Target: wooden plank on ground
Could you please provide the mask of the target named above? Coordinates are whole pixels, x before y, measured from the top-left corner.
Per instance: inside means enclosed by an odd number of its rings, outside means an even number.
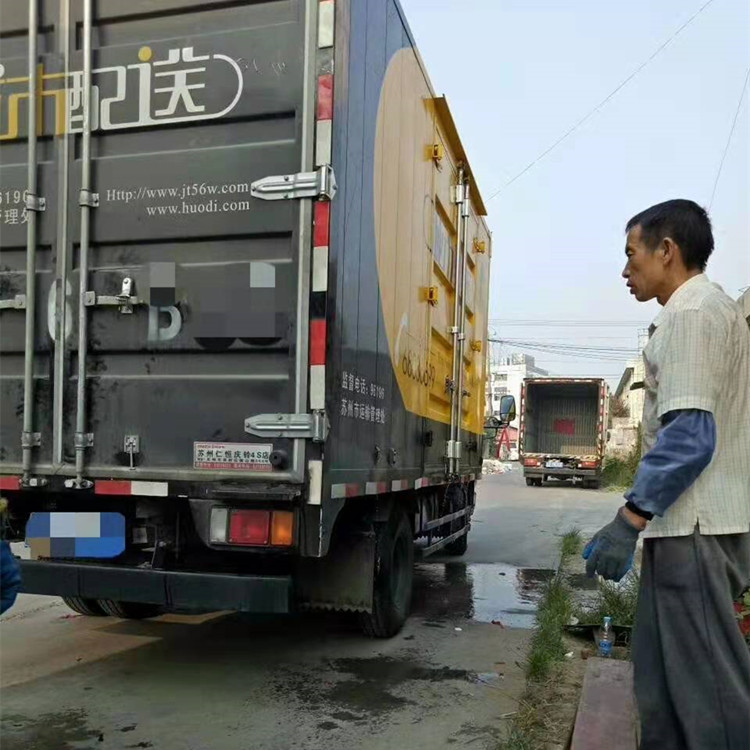
[[[594,657],[588,660],[571,746],[571,750],[637,750],[637,723],[633,687],[632,665],[628,662]]]

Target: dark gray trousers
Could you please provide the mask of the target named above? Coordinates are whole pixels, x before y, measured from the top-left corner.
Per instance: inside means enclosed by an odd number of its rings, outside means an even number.
[[[696,530],[691,536],[645,539],[644,544],[640,588],[632,647],[636,696],[641,720],[641,750],[750,750],[750,653],[734,616],[733,601],[750,582],[750,534],[702,535]]]

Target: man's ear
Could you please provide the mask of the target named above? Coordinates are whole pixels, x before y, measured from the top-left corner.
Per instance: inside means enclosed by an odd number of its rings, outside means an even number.
[[[679,253],[678,245],[669,237],[665,237],[660,244],[659,250],[661,254],[664,265],[668,265],[675,262]]]

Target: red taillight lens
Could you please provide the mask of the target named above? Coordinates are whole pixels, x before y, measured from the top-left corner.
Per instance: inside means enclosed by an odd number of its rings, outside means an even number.
[[[230,515],[229,534],[228,542],[233,544],[254,545],[265,545],[269,544],[271,515],[270,511],[248,510],[233,510]]]
[[[579,468],[584,469],[596,469],[599,465],[599,461],[583,461],[579,464]]]
[[[527,458],[525,459],[524,460],[524,466],[531,467],[535,467],[539,466],[539,463],[538,459],[531,458]]]

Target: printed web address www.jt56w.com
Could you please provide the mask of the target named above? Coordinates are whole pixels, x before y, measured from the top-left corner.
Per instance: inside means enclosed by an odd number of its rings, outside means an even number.
[[[124,204],[143,203],[147,216],[166,216],[246,211],[250,209],[250,200],[221,200],[215,196],[246,194],[251,191],[250,183],[227,183],[221,184],[199,183],[185,183],[178,186],[173,186],[153,188],[144,186],[119,189],[110,188],[105,191],[103,197],[107,202]],[[176,199],[179,203],[160,205],[148,204],[149,201],[165,198]],[[203,198],[208,199],[196,202],[190,201],[189,198]]]

